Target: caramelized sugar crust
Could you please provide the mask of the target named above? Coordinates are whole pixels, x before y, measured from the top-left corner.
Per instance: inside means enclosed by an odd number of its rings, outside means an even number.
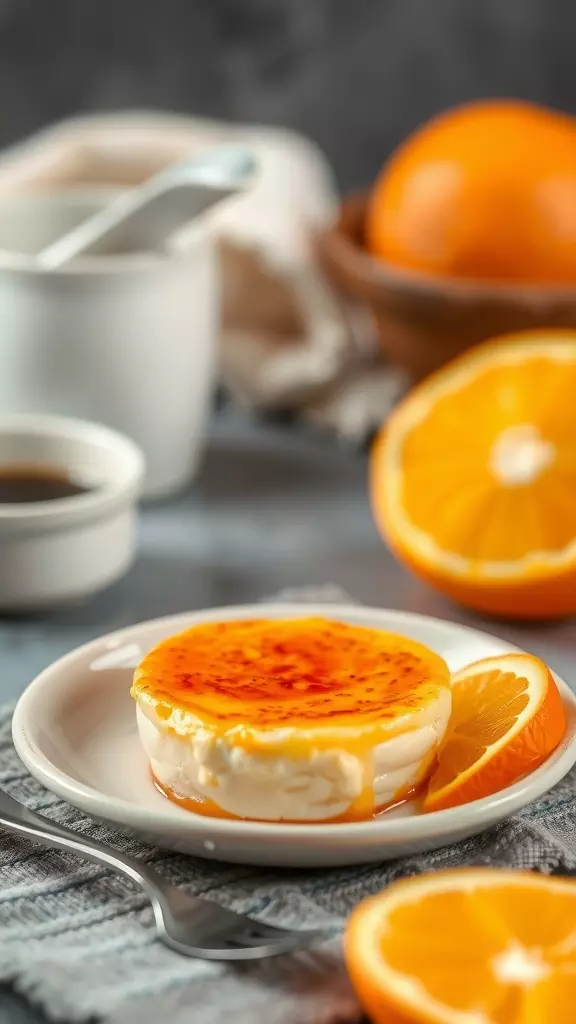
[[[199,625],[161,642],[144,658],[135,674],[132,696],[147,696],[155,702],[157,714],[167,717],[175,710],[187,711],[221,729],[239,726],[264,730],[269,728],[361,725],[392,720],[425,707],[437,696],[440,687],[449,687],[449,672],[443,660],[425,647],[395,634],[318,617],[287,620],[262,619],[215,622]]]

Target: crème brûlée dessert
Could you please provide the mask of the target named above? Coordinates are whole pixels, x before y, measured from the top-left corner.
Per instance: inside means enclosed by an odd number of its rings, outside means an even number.
[[[447,725],[451,707],[450,675],[443,658],[412,640],[380,630],[316,617],[312,618],[219,621],[200,624],[161,642],[147,655],[136,670],[131,692],[137,703],[138,727],[156,785],[168,798],[202,815],[269,821],[320,822],[364,820],[413,794],[428,776]]]

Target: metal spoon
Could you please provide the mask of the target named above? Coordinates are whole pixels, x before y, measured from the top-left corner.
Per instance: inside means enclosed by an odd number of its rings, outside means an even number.
[[[242,147],[227,146],[212,149],[193,160],[174,165],[149,179],[137,188],[124,193],[59,239],[43,249],[36,257],[39,268],[47,271],[54,270],[80,256],[126,252],[158,250],[173,232],[206,211],[216,203],[248,186],[256,170],[256,163],[250,151]]]

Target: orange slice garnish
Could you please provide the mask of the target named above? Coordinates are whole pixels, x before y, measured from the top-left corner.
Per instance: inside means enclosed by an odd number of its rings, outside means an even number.
[[[437,766],[430,780],[423,807],[426,812],[455,806],[490,795],[508,786],[542,763],[562,740],[566,726],[565,711],[559,691],[549,670],[539,659],[527,654],[509,654],[482,660],[463,669],[453,675],[452,710],[446,735],[437,755]]]
[[[401,881],[359,905],[349,920],[346,938],[346,961],[354,987],[373,1024],[567,1024],[574,1019],[576,1000],[576,885],[571,881],[520,872],[464,869],[457,871],[445,871]]]
[[[534,618],[576,613],[576,420],[573,397],[576,391],[576,331],[548,330],[507,337],[478,347],[448,365],[413,390],[392,415],[373,449],[371,463],[372,506],[378,526],[398,557],[431,584],[461,603],[492,614]]]

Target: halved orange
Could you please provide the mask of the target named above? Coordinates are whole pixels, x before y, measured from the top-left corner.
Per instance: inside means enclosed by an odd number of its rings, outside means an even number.
[[[493,614],[532,618],[548,617],[576,613],[576,331],[549,330],[509,336],[478,347],[448,365],[413,390],[393,413],[374,446],[371,462],[372,505],[377,523],[396,555],[431,584],[465,605]]]
[[[522,872],[465,869],[435,873],[399,882],[356,907],[348,923],[345,946],[346,960],[351,979],[361,1002],[374,1024],[568,1024],[576,1018],[576,883]]]
[[[437,766],[430,780],[423,807],[426,812],[455,806],[490,795],[508,786],[542,763],[559,744],[567,727],[563,703],[554,679],[545,664],[531,655],[518,653],[485,659],[468,666],[452,676],[452,710],[447,731],[437,756]]]

